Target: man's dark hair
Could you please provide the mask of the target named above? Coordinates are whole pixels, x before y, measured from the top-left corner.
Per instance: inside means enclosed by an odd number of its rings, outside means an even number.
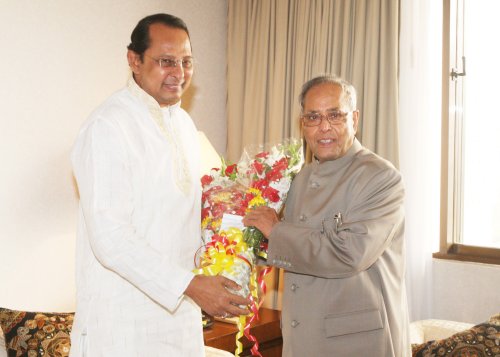
[[[189,32],[187,26],[183,20],[175,16],[168,14],[161,13],[157,14],[151,15],[140,20],[134,29],[131,35],[131,42],[127,48],[135,52],[140,55],[141,61],[143,58],[143,54],[148,48],[150,44],[149,29],[152,24],[160,23],[172,28],[182,29],[186,32],[189,39]]]

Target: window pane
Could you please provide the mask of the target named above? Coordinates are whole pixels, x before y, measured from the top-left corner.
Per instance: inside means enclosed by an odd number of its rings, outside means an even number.
[[[464,79],[464,114],[463,139],[464,157],[463,170],[464,176],[463,227],[462,244],[495,247],[500,248],[500,104],[497,80],[499,67],[500,51],[497,36],[500,32],[500,22],[497,17],[500,12],[500,0],[469,0],[465,2],[464,25],[466,68],[467,75]]]

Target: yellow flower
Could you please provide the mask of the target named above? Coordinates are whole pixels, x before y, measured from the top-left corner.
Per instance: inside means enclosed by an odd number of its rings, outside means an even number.
[[[259,196],[261,195],[261,191],[259,189],[255,188],[249,188],[247,192],[249,192],[255,195],[255,196]]]
[[[266,202],[264,198],[260,194],[256,196],[251,200],[250,201],[248,205],[248,208],[252,208],[254,207],[266,205]]]
[[[216,231],[220,228],[222,220],[223,219],[217,219],[212,221],[212,227],[217,230]]]
[[[201,225],[202,229],[207,229],[205,228],[209,227],[211,219],[210,217],[205,217],[202,221]]]

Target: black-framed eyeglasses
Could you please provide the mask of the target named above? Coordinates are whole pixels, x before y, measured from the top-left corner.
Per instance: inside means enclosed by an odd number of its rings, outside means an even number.
[[[342,123],[346,121],[346,116],[352,112],[344,112],[336,110],[334,111],[330,111],[325,114],[315,113],[309,113],[301,115],[301,119],[304,126],[309,127],[319,126],[324,118],[326,118],[328,122],[332,125],[337,125]]]
[[[168,58],[154,58],[150,56],[146,55],[145,56],[147,57],[158,63],[161,68],[174,68],[178,66],[179,65],[183,67],[181,68],[187,69],[191,69],[193,66],[194,59],[191,57],[184,58],[180,59]]]

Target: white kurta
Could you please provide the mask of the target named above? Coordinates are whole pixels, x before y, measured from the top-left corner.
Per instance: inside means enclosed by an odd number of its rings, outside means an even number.
[[[178,104],[167,108],[162,108],[130,79],[128,87],[116,93],[92,113],[80,131],[72,153],[73,168],[80,194],[80,218],[77,241],[77,306],[71,339],[71,356],[109,357],[146,356],[204,356],[203,340],[200,308],[183,293],[193,276],[194,256],[201,243],[200,227],[199,144],[197,131],[190,117]]]

